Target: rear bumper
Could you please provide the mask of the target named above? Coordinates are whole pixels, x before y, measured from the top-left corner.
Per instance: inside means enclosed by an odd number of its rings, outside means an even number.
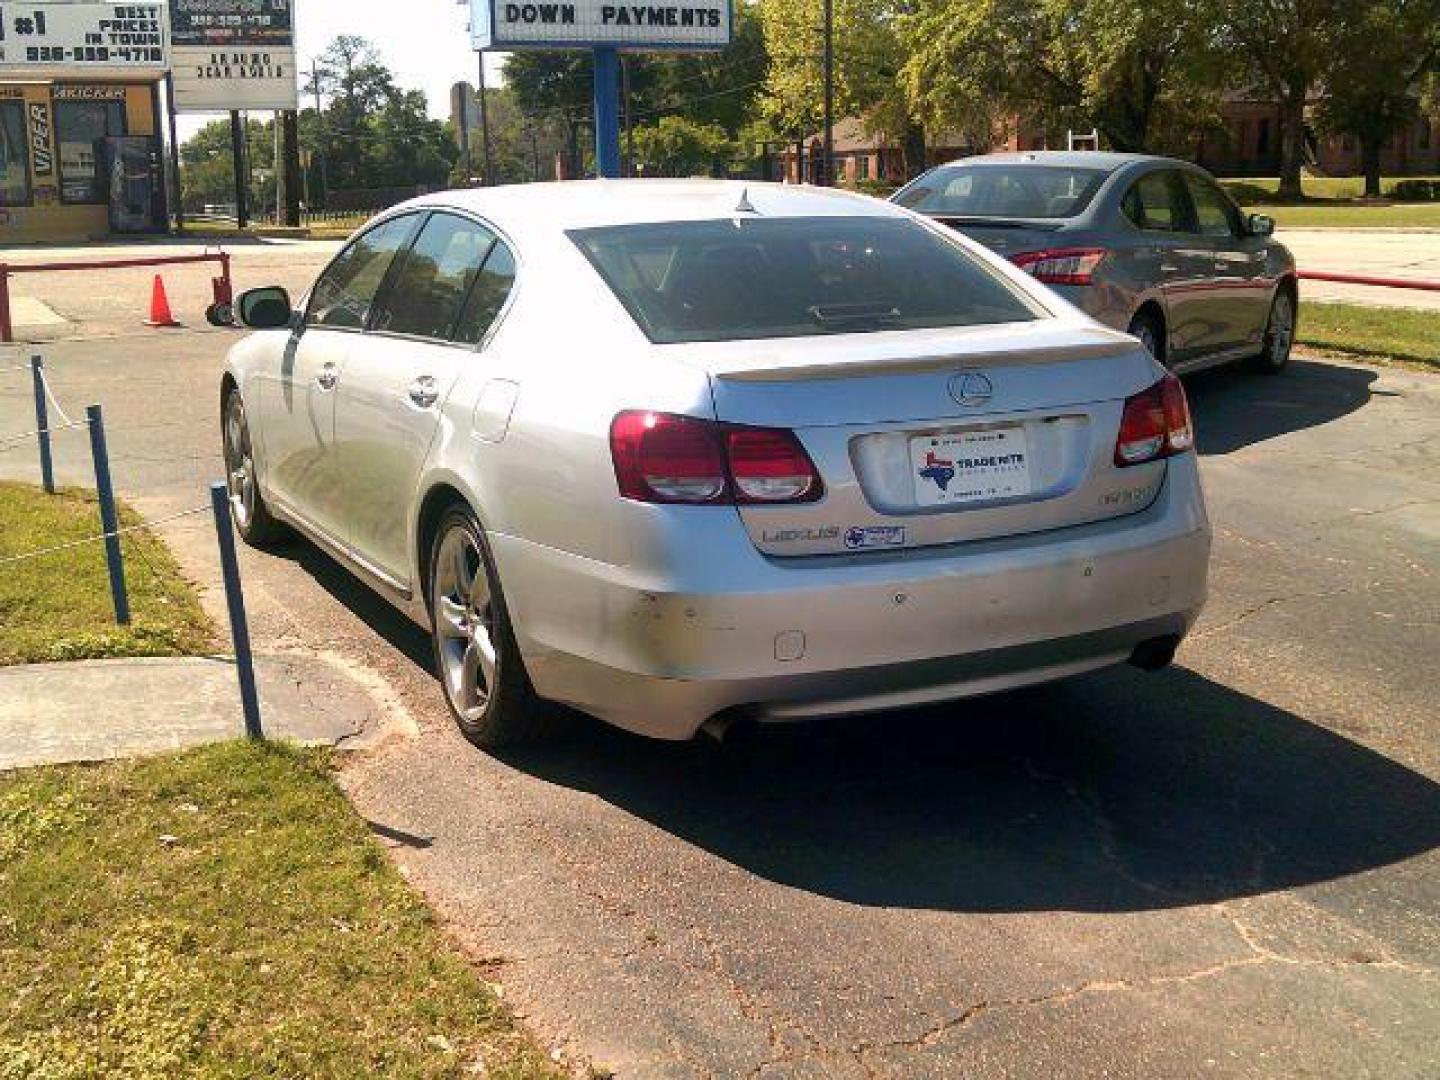
[[[707,718],[736,707],[768,719],[866,711],[998,691],[1122,662],[1142,640],[1187,633],[1204,603],[1210,537],[1193,454],[1172,460],[1161,493],[1147,510],[1129,517],[1041,534],[887,555],[775,559],[757,553],[735,515],[698,507],[665,519],[675,532],[664,547],[682,553],[658,570],[598,563],[502,534],[491,539],[527,667],[538,692],[641,734],[674,739],[690,738]]]

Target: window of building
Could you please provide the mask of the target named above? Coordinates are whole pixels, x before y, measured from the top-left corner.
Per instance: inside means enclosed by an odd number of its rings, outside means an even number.
[[[856,158],[856,168],[855,179],[858,181],[865,181],[871,179],[871,158],[867,155],[861,155]]]
[[[17,101],[0,101],[0,206],[25,206],[31,203],[28,150],[24,102]]]
[[[61,198],[63,202],[75,204],[95,204],[108,202],[107,186],[100,175],[99,144],[103,137],[125,135],[125,113],[123,101],[57,101],[54,105],[54,121],[59,153]]]
[[[1256,145],[1257,156],[1265,157],[1270,153],[1270,145],[1271,123],[1269,118],[1261,118],[1258,122]]]
[[[1423,118],[1419,121],[1418,128],[1418,148],[1422,150],[1427,150],[1431,148],[1432,144],[1432,127],[1431,122]]]
[[[433,214],[398,269],[377,307],[372,327],[374,331],[446,341],[450,340],[464,304],[494,242],[495,235],[474,222],[449,214]]]

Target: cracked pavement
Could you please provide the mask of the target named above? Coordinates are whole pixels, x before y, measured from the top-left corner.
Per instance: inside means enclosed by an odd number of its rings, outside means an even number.
[[[1312,360],[1273,380],[1222,371],[1189,379],[1216,539],[1209,609],[1172,670],[1152,676],[1122,668],[1050,687],[938,708],[763,731],[724,746],[654,744],[588,724],[557,745],[487,758],[455,735],[428,672],[428,642],[309,544],[243,556],[253,633],[264,654],[321,651],[362,678],[396,725],[348,759],[342,782],[398,863],[539,1037],[567,1058],[638,1077],[1291,1077],[1440,1076],[1440,731],[1440,376]],[[197,505],[219,469],[214,400],[226,332],[155,335],[124,326],[113,336],[49,346],[55,389],[65,405],[104,401],[120,490],[149,515]],[[211,532],[204,521],[165,530],[198,580],[214,582]],[[28,388],[0,378],[0,431],[27,430]],[[298,285],[321,256],[298,250],[288,262],[267,251],[263,272]],[[83,446],[61,452],[62,475],[83,482]],[[0,476],[30,476],[30,455],[4,453]]]

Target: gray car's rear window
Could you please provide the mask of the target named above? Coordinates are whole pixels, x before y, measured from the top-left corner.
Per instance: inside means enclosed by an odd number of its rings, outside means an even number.
[[[918,212],[940,216],[989,217],[1029,219],[1063,219],[1083,214],[1109,174],[1102,169],[1017,163],[1005,165],[973,165],[939,166],[895,195],[894,201]]]
[[[910,220],[880,217],[820,217],[775,219],[749,218],[627,225],[568,232],[650,339],[657,344],[754,339],[976,325],[1035,320],[1040,313],[1013,287],[957,245]]]

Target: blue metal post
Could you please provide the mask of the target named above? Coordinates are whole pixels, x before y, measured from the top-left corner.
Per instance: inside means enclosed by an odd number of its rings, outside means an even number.
[[[211,485],[211,496],[236,662],[246,733],[250,739],[264,739],[252,655],[227,490],[225,483],[217,482]]]
[[[101,406],[97,404],[86,407],[102,527],[105,537],[105,549],[113,602],[117,624],[128,625],[131,619],[125,580],[120,541],[118,535],[119,525],[110,473]]]
[[[613,47],[598,47],[593,50],[594,66],[594,85],[593,90],[597,175],[604,178],[620,177],[621,171],[619,87],[620,68],[618,50]]]
[[[45,493],[54,495],[55,490],[45,387],[43,358],[39,355],[34,355],[31,360],[31,364],[42,483]]]

